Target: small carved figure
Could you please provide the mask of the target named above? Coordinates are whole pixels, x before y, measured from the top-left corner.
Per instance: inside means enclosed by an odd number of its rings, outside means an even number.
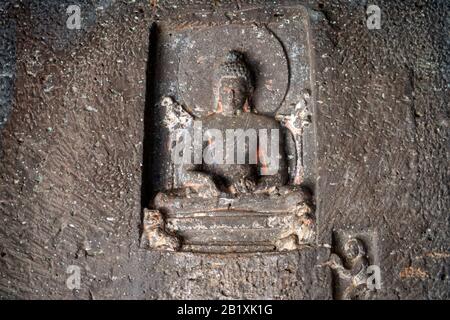
[[[369,281],[368,267],[376,262],[374,260],[375,251],[374,238],[369,234],[355,234],[351,235],[345,232],[334,232],[334,244],[333,248],[334,252],[330,258],[329,265],[333,271],[335,280],[334,293],[335,298],[344,300],[355,299],[367,299],[371,297],[372,291],[368,289],[368,279]]]

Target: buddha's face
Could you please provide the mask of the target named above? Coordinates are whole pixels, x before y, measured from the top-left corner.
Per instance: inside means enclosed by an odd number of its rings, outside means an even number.
[[[247,84],[244,78],[229,78],[221,80],[221,85],[219,89],[219,100],[218,111],[226,115],[230,115],[234,114],[237,110],[241,110],[249,97],[249,92]]]

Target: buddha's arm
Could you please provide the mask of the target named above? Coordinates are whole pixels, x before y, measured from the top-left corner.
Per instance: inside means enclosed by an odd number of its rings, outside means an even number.
[[[276,161],[272,160],[269,164],[262,159],[258,158],[258,174],[259,172],[258,187],[259,189],[264,188],[269,188],[273,186],[277,186],[286,185],[288,178],[288,168],[285,154],[284,145],[283,143],[280,143],[277,160],[273,157]]]

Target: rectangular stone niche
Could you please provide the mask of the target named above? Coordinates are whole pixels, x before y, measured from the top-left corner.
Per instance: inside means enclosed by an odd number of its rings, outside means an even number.
[[[142,247],[159,250],[225,253],[236,252],[258,252],[295,250],[315,241],[316,220],[314,211],[315,159],[315,130],[313,60],[311,48],[308,11],[302,5],[283,9],[252,8],[231,11],[220,9],[200,14],[188,11],[172,22],[157,23],[152,27],[150,43],[147,113],[145,129],[143,199],[144,197]],[[266,164],[259,157],[256,166],[215,165],[209,167],[195,162],[178,164],[172,156],[174,145],[186,138],[181,138],[183,132],[195,136],[195,123],[221,131],[228,129],[279,129],[280,145],[279,170],[269,178],[263,174]],[[232,92],[234,98],[227,101],[227,92]],[[258,135],[258,155],[261,141]]]

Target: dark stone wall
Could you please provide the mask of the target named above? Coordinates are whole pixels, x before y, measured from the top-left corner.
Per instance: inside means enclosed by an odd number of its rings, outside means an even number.
[[[366,26],[366,1],[309,2],[316,68],[317,182],[316,198],[319,240],[317,246],[283,254],[228,256],[158,253],[139,249],[141,214],[142,146],[146,103],[149,30],[154,19],[166,19],[171,6],[161,0],[155,8],[147,1],[111,1],[79,2],[87,15],[80,31],[65,29],[66,2],[29,0],[15,5],[1,4],[1,14],[8,17],[0,26],[0,119],[7,118],[1,130],[0,193],[0,298],[100,299],[113,298],[261,298],[288,299],[314,298],[331,299],[333,295],[332,275],[327,264],[334,245],[333,232],[343,229],[377,234],[377,249],[383,284],[376,297],[394,299],[449,299],[449,270],[448,120],[448,81],[449,63],[447,1],[375,1],[382,11],[381,30],[368,30]],[[82,289],[71,291],[66,286],[68,265],[78,265],[82,271]],[[294,1],[272,1],[278,5]]]

